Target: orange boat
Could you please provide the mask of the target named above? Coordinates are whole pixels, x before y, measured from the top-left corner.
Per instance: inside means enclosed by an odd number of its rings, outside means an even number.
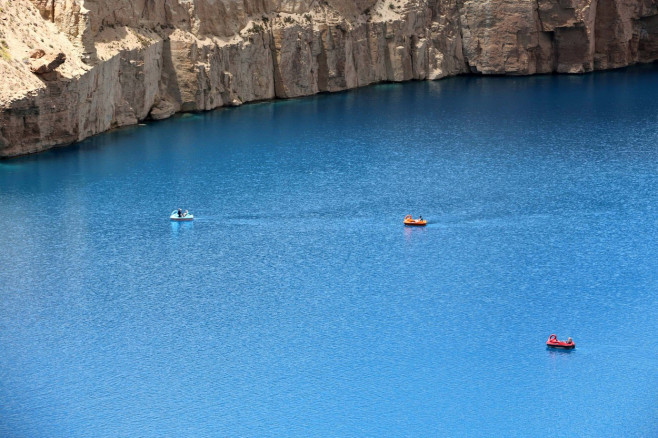
[[[428,222],[421,217],[418,219],[413,219],[412,215],[407,215],[404,219],[404,223],[405,225],[414,226],[425,226]]]

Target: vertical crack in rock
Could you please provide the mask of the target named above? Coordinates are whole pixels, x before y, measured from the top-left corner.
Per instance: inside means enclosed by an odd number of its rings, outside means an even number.
[[[536,0],[536,6],[537,18],[541,32],[545,30],[543,22],[541,15],[539,0]]]

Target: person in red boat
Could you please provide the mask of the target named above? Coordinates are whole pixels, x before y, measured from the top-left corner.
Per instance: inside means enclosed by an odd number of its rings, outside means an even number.
[[[572,338],[570,336],[567,341],[568,344],[572,344],[573,342]]]

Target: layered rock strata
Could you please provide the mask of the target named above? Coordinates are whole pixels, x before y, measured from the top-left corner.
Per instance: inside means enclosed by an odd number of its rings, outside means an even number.
[[[197,111],[267,99],[295,97],[348,89],[383,81],[431,80],[462,73],[491,74],[580,73],[658,60],[658,0],[86,0],[0,0],[0,157],[22,155],[77,141],[112,128],[132,124],[148,118],[160,120],[180,111]],[[40,59],[29,59],[37,51],[48,62],[36,67]]]

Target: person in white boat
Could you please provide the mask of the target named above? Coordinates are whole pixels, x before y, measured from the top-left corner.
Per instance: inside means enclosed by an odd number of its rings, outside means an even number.
[[[183,217],[182,209],[180,208],[178,208],[178,217]]]
[[[188,214],[188,210],[185,210],[184,215],[183,213],[183,217],[186,217]]]

